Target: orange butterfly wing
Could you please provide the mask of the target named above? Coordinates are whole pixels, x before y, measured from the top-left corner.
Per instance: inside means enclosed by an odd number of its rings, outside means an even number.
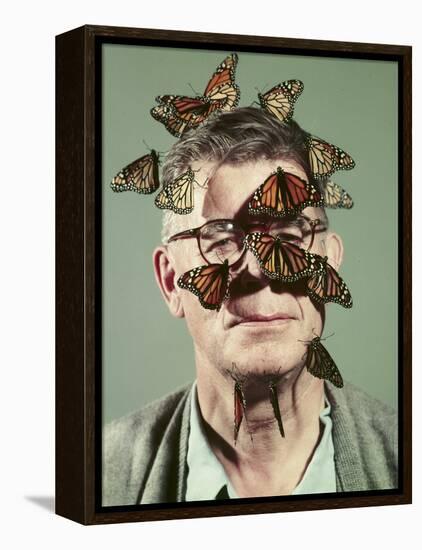
[[[309,136],[306,141],[305,145],[309,152],[309,158],[311,170],[314,177],[318,179],[323,179],[332,175],[337,170],[349,170],[355,167],[355,163],[351,156],[340,148],[314,136]]]
[[[283,122],[286,122],[292,118],[294,110],[294,105],[297,99],[304,89],[303,83],[299,80],[289,80],[275,86],[264,94],[258,94],[259,101],[262,107],[279,120]]]
[[[222,304],[229,296],[229,286],[230,280],[228,260],[221,264],[214,264],[199,266],[185,273],[178,279],[177,283],[180,288],[188,290],[197,296],[202,306],[207,309],[214,310],[220,310]]]
[[[319,303],[335,302],[346,308],[351,308],[353,304],[351,294],[346,284],[334,268],[327,262],[327,257],[323,258],[316,254],[311,254],[317,259],[317,267],[307,282],[307,294],[313,299]]]
[[[293,282],[307,276],[312,273],[315,268],[316,261],[311,254],[292,243],[286,242],[267,234],[258,232],[254,232],[247,235],[245,239],[245,245],[256,257],[263,273],[270,278],[286,282]]]
[[[156,191],[160,185],[158,169],[159,157],[153,149],[150,154],[146,155],[135,160],[120,171],[113,179],[111,183],[111,188],[115,191],[126,191],[130,190],[145,194],[150,194]]]
[[[231,54],[221,63],[209,81],[203,96],[192,98],[186,96],[168,95],[158,96],[156,99],[161,105],[152,109],[151,114],[157,120],[163,123],[170,132],[177,137],[181,136],[185,130],[196,127],[217,110],[231,110],[238,104],[240,93],[239,87],[234,83],[235,71],[238,59],[237,54]]]
[[[297,214],[308,206],[323,206],[323,200],[321,195],[314,185],[309,183],[295,175],[284,171],[278,166],[276,174],[271,174],[255,192],[248,206],[249,214],[254,215],[263,213],[275,217],[283,217]]]
[[[316,337],[308,343],[308,348],[306,354],[306,358],[305,363],[308,371],[314,376],[321,379],[325,379],[329,381],[339,388],[343,387],[344,383],[340,372],[334,361],[324,346],[320,343],[320,337]]]

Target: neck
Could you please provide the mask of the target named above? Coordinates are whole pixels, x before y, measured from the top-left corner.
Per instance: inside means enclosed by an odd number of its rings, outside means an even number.
[[[209,442],[215,454],[223,465],[239,496],[261,494],[266,480],[269,484],[266,494],[287,494],[293,490],[303,473],[320,437],[319,415],[324,407],[324,390],[323,381],[314,377],[301,365],[286,373],[255,375],[249,374],[246,378],[233,371],[222,372],[205,363],[199,364],[197,356],[197,378],[198,398]],[[245,402],[245,412],[235,441],[234,427],[235,421],[234,405],[235,379],[240,384]],[[276,417],[270,395],[270,383],[273,383],[273,395],[277,400],[280,412],[284,437],[280,434],[280,425]],[[290,486],[280,489],[281,477],[285,479],[288,472]],[[244,480],[249,479],[252,472],[258,486],[253,487]],[[271,489],[276,492],[267,492]]]

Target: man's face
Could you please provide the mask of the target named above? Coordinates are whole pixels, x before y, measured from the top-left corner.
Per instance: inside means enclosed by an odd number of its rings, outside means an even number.
[[[177,278],[185,272],[205,263],[199,252],[196,239],[194,238],[168,244],[174,270],[174,292],[178,292],[184,316],[193,339],[198,365],[213,366],[223,371],[229,369],[234,361],[240,372],[259,374],[274,372],[286,373],[303,362],[306,342],[321,334],[323,326],[321,309],[317,309],[305,293],[303,280],[296,283],[285,283],[271,280],[262,273],[256,258],[250,251],[246,251],[241,260],[230,269],[231,278],[230,296],[218,312],[205,309],[201,306],[197,297],[189,291],[178,288],[176,284]],[[197,227],[210,220],[217,219],[234,219],[245,227],[256,222],[256,218],[249,216],[247,210],[248,201],[253,193],[278,166],[306,180],[305,171],[293,160],[263,160],[258,162],[234,165],[230,164],[222,165],[217,169],[211,164],[198,163],[191,168],[197,170],[196,179],[201,183],[209,178],[207,191],[196,187],[194,212],[184,218],[184,229]],[[327,255],[326,244],[327,232],[317,233],[311,251],[323,255]],[[308,207],[302,212],[310,219],[317,219],[322,210]]]

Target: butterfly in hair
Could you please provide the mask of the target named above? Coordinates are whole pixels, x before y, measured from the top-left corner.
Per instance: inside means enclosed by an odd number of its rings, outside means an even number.
[[[263,273],[269,278],[285,282],[294,282],[304,277],[311,275],[315,268],[317,260],[314,256],[295,244],[281,239],[265,233],[257,232],[251,232],[245,238],[245,245],[256,257]]]
[[[169,209],[178,214],[188,214],[192,212],[194,207],[194,190],[195,174],[191,168],[179,176],[171,183],[165,186],[155,199],[155,205],[161,209]]]
[[[323,189],[324,206],[328,208],[336,209],[338,208],[351,209],[354,205],[352,197],[341,187],[337,184],[332,181],[324,182]]]
[[[338,170],[349,170],[355,167],[355,162],[349,154],[338,147],[327,142],[317,137],[309,135],[305,141],[305,146],[309,153],[309,159],[312,175],[317,179],[323,179],[328,177]]]
[[[151,150],[150,154],[145,155],[132,162],[121,170],[113,179],[111,183],[112,190],[116,192],[127,191],[135,191],[144,194],[150,194],[156,191],[160,185],[158,165],[159,165],[159,156],[155,150]]]
[[[258,94],[259,102],[262,108],[274,116],[282,122],[287,122],[292,118],[294,110],[294,105],[297,99],[303,91],[304,87],[303,83],[299,80],[287,80],[275,86],[266,92]]]
[[[238,60],[238,55],[233,53],[226,57],[223,62],[219,65],[209,81],[203,95],[192,98],[187,96],[171,95],[157,96],[156,101],[160,104],[151,110],[151,115],[157,120],[165,125],[168,131],[176,137],[180,137],[187,129],[196,127],[203,122],[215,111],[230,111],[238,105],[240,94],[240,89],[235,83],[235,72]]]
[[[180,288],[188,290],[197,296],[202,306],[207,309],[214,310],[220,310],[222,304],[229,296],[229,291],[230,279],[228,260],[220,264],[209,264],[193,268],[178,278],[177,283]]]
[[[318,254],[312,254],[316,260],[316,268],[307,281],[306,291],[310,298],[321,304],[329,302],[334,302],[339,304],[346,308],[351,308],[353,304],[352,296],[346,284],[334,268],[328,262],[328,258],[319,256]]]
[[[331,356],[321,342],[321,338],[317,336],[312,340],[305,342],[307,345],[307,350],[304,356],[306,367],[309,373],[318,378],[327,380],[339,388],[343,388],[343,380],[339,370]]]
[[[250,215],[265,214],[274,217],[282,217],[297,214],[305,208],[309,206],[317,207],[323,205],[323,199],[321,195],[314,185],[306,181],[294,174],[284,171],[281,167],[277,167],[276,172],[270,175],[264,182],[254,193],[248,205],[248,210]]]

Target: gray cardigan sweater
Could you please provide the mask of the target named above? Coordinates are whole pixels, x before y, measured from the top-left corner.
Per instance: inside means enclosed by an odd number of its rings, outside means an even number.
[[[103,434],[103,506],[110,506],[184,501],[187,473],[187,449],[189,430],[191,385],[148,405],[139,411],[114,421],[105,427]],[[326,382],[326,395],[331,404],[332,430],[337,488],[337,492],[359,491],[397,488],[397,415],[394,410],[348,383],[340,390]]]

